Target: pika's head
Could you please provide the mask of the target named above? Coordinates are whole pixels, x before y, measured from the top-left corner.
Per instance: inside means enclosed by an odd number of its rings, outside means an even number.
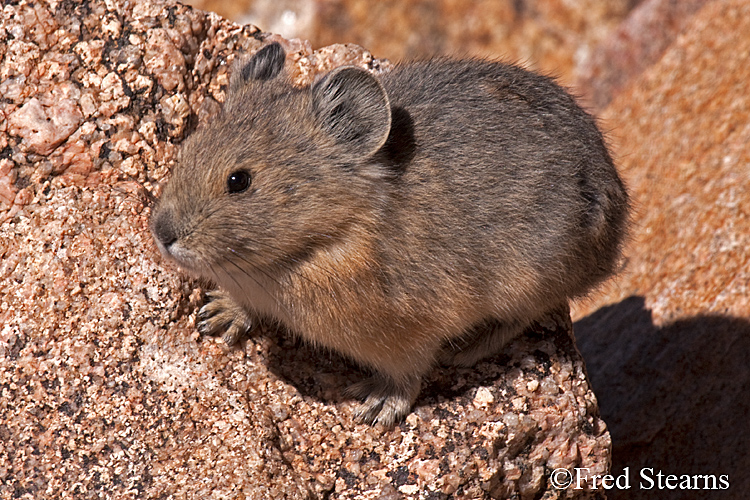
[[[382,195],[383,173],[378,163],[372,160],[387,140],[391,126],[391,111],[387,95],[377,78],[359,67],[342,67],[334,70],[307,88],[294,87],[284,68],[286,55],[279,43],[272,43],[234,67],[227,99],[220,114],[191,135],[182,146],[175,170],[151,216],[151,229],[161,252],[192,273],[223,282],[233,274],[246,271],[263,272],[278,262],[303,256],[317,245],[349,237],[348,228],[371,215]]]

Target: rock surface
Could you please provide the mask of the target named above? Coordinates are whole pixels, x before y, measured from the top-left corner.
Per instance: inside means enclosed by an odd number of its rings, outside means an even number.
[[[601,112],[618,92],[624,88],[645,69],[658,61],[665,51],[690,22],[694,13],[709,2],[709,0],[682,0],[678,2],[670,0],[645,0],[636,7],[623,22],[598,45],[592,50],[591,55],[576,68],[576,87],[582,90],[585,97],[585,102],[594,112]]]
[[[636,216],[627,269],[605,296],[584,305],[575,315],[580,318],[599,310],[575,323],[576,333],[613,440],[613,472],[617,474],[630,467],[633,489],[609,492],[610,498],[746,498],[750,485],[750,428],[746,420],[750,410],[750,292],[750,148],[750,94],[746,91],[750,76],[750,5],[744,0],[714,0],[699,11],[663,57],[614,100],[604,113],[605,123],[613,125],[612,138],[619,161],[636,203]],[[727,475],[730,488],[724,491],[640,490],[637,473],[644,467],[674,475]]]
[[[200,338],[195,331],[195,312],[202,300],[203,284],[187,281],[158,257],[148,230],[149,204],[167,176],[178,142],[220,108],[231,62],[239,51],[253,51],[277,37],[175,4],[100,1],[4,3],[0,24],[0,330],[0,498],[488,498],[602,498],[600,491],[555,490],[548,479],[555,468],[588,467],[593,475],[608,470],[610,441],[588,384],[583,363],[572,342],[567,310],[515,341],[500,357],[470,370],[435,370],[407,421],[391,430],[352,423],[353,402],[341,397],[342,389],[364,375],[341,358],[299,344],[283,332],[259,331],[238,349],[226,350],[217,339]],[[381,72],[389,67],[359,47],[338,45],[313,52],[305,42],[283,40],[298,84],[309,83],[316,73],[347,62]]]

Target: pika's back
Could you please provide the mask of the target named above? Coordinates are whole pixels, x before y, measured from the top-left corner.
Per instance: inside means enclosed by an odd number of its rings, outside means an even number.
[[[480,274],[495,282],[526,278],[535,281],[535,291],[551,290],[550,295],[563,294],[569,298],[584,294],[615,271],[627,223],[628,197],[593,117],[580,108],[572,97],[551,79],[511,65],[478,60],[460,61],[438,59],[401,65],[379,78],[389,97],[393,124],[381,158],[400,174],[393,180],[398,186],[398,202],[387,220],[409,241],[397,253],[402,257],[410,255],[409,248],[421,248],[423,253],[454,261],[448,267],[465,275]],[[416,245],[414,234],[423,235],[423,245]],[[410,260],[416,264],[420,259],[415,255]]]

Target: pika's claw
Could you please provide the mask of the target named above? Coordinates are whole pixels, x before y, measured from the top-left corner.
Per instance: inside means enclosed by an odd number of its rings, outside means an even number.
[[[236,344],[243,335],[252,328],[254,322],[252,317],[225,292],[216,290],[206,294],[209,300],[198,312],[199,321],[197,325],[198,331],[203,335],[215,335],[223,330],[222,340],[229,346]]]
[[[380,376],[374,376],[348,387],[345,391],[346,395],[364,400],[355,412],[355,419],[361,423],[374,424],[379,423],[387,427],[392,427],[409,413],[421,387],[421,382],[418,378],[405,383],[398,384]]]

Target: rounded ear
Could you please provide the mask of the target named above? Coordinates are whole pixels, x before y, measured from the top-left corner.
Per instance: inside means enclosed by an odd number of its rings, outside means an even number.
[[[233,72],[232,78],[231,87],[235,89],[251,81],[264,81],[272,79],[279,75],[284,67],[286,57],[286,53],[282,47],[277,41],[264,47],[256,53],[248,60],[240,62]]]
[[[312,100],[315,114],[322,129],[351,152],[361,157],[369,157],[384,145],[391,129],[391,112],[388,97],[380,82],[369,72],[357,67],[348,66],[335,69],[312,87]]]

